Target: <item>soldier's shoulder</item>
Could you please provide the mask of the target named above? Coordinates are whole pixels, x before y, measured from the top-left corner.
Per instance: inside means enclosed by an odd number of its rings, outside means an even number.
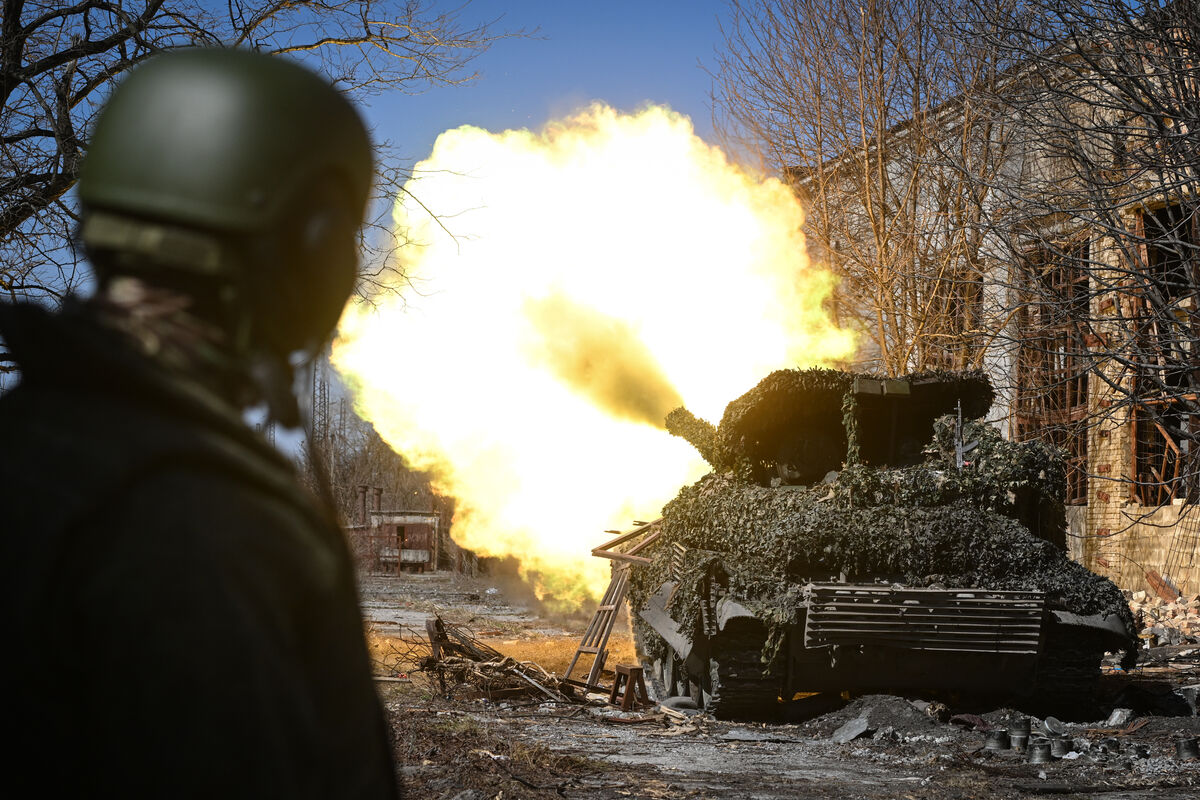
[[[60,387],[18,387],[0,400],[0,428],[5,440],[5,455],[0,461],[0,499],[19,516],[27,512],[28,524],[43,529],[69,526],[115,498],[139,491],[139,486],[156,477],[178,475],[215,495],[236,488],[240,497],[261,497],[275,505],[304,506],[306,498],[297,484],[293,466],[237,420],[216,421],[188,413],[169,403],[159,404],[144,399],[136,403],[106,392],[68,391]]]

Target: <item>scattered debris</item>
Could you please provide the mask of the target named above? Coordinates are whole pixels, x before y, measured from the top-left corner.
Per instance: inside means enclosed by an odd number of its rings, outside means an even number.
[[[1129,604],[1136,620],[1139,636],[1146,648],[1158,646],[1200,643],[1200,594],[1168,600],[1156,594],[1152,596],[1144,590],[1129,593]]]
[[[1123,727],[1115,727],[1109,726],[1106,722],[1105,727],[1086,729],[1089,734],[1095,734],[1129,735],[1139,730],[1148,723],[1148,719],[1142,719],[1131,722]],[[1128,709],[1117,709],[1117,711],[1128,711]],[[1113,716],[1117,716],[1115,712]]]
[[[902,696],[890,693],[844,697],[830,692],[793,700],[793,704],[821,702],[820,710],[784,725],[728,724],[694,708],[692,699],[680,696],[651,708],[625,712],[608,704],[609,688],[562,703],[509,674],[504,659],[509,632],[473,612],[461,613],[438,602],[443,618],[471,620],[470,630],[444,622],[436,661],[423,623],[405,628],[405,640],[374,648],[379,687],[389,714],[406,795],[442,800],[491,800],[498,798],[620,800],[630,797],[688,800],[703,797],[759,797],[774,800],[801,795],[886,800],[901,797],[943,800],[993,796],[1015,800],[1022,796],[1153,796],[1167,800],[1192,800],[1200,786],[1200,756],[1194,749],[1200,721],[1182,699],[1190,685],[1200,692],[1200,681],[1181,669],[1200,647],[1157,648],[1143,652],[1142,667],[1100,677],[1096,704],[1081,715],[1047,717],[1035,706],[997,707],[944,694]],[[1026,749],[984,750],[984,728],[1020,733],[1027,723],[1030,734]],[[490,699],[474,672],[493,673],[486,680],[507,682],[517,693]],[[850,723],[865,724],[865,731],[840,745],[831,737]],[[546,688],[563,688],[527,663],[530,677]],[[560,670],[578,640],[573,631],[560,643],[565,656],[557,663]],[[457,658],[471,662],[467,681],[456,683]],[[1180,699],[1175,712],[1161,709],[1164,698]],[[445,668],[446,693],[439,691],[438,666]],[[1132,718],[1114,717],[1113,708],[1130,709]],[[949,707],[947,721],[938,721],[943,702]],[[457,602],[466,594],[460,585],[452,587]]]
[[[958,714],[950,717],[949,722],[952,724],[961,726],[969,730],[981,731],[985,732],[991,730],[994,726],[986,720],[979,716],[972,714]]]
[[[1105,722],[1105,727],[1110,728],[1120,728],[1126,726],[1133,720],[1134,714],[1133,709],[1123,708],[1115,708]]]
[[[575,694],[566,684],[532,662],[519,662],[502,654],[473,636],[460,627],[444,622],[438,615],[427,621],[426,625],[432,654],[421,667],[436,676],[442,694],[447,695],[456,687],[469,684],[490,700],[526,695],[536,692],[554,701],[576,702]]]
[[[949,708],[944,704],[936,701],[914,700],[909,700],[910,704],[915,708],[923,713],[932,720],[941,723],[946,723],[950,721],[951,715]]]
[[[868,717],[863,716],[852,720],[844,724],[834,732],[831,738],[836,744],[844,744],[857,738],[865,734],[869,729],[869,724]]]
[[[805,740],[773,733],[769,730],[752,730],[738,727],[730,730],[723,734],[720,739],[727,742],[761,742],[784,743],[800,743]]]

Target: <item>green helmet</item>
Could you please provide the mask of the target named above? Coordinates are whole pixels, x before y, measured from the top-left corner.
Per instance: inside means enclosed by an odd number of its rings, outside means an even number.
[[[109,264],[137,263],[150,279],[169,283],[174,274],[209,275],[237,286],[258,338],[282,352],[328,335],[353,287],[356,269],[356,232],[361,223],[373,175],[370,141],[354,107],[323,78],[284,58],[240,50],[196,49],[159,54],[131,72],[118,86],[98,116],[87,155],[81,165],[78,192],[84,215],[81,237],[89,250],[135,256],[131,259],[100,259]],[[100,280],[111,277],[97,264]]]

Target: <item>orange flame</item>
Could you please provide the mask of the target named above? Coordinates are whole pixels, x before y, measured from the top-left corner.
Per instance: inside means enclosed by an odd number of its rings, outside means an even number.
[[[850,335],[835,328],[821,307],[834,284],[830,272],[810,266],[805,253],[802,211],[793,193],[778,180],[753,177],[694,135],[689,119],[659,106],[630,115],[599,104],[536,132],[515,129],[497,134],[469,126],[443,133],[395,205],[395,223],[411,242],[403,251],[412,285],[401,297],[381,295],[374,305],[347,309],[332,359],[351,387],[359,410],[414,467],[433,471],[439,491],[455,495],[462,510],[451,531],[457,542],[484,555],[516,555],[542,598],[569,610],[602,593],[609,565],[588,555],[606,528],[626,526],[632,518],[652,519],[679,488],[708,470],[688,444],[661,431],[665,414],[680,404],[716,423],[726,404],[775,368],[829,363],[848,356],[854,347]]]

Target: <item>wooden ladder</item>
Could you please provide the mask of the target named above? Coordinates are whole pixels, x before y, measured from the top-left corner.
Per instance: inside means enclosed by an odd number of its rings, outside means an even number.
[[[585,684],[590,689],[599,689],[599,679],[608,655],[607,644],[626,591],[629,575],[629,566],[623,563],[615,566],[612,579],[605,594],[598,607],[564,676],[565,680],[569,681],[580,657],[585,654],[592,655],[593,661]]]
[[[594,658],[585,684],[588,689],[597,690],[601,688],[598,683],[608,654],[607,644],[625,596],[629,575],[630,566],[634,564],[651,564],[651,559],[636,554],[655,541],[660,535],[660,518],[650,522],[635,520],[633,529],[626,532],[612,530],[605,533],[618,534],[615,538],[592,550],[592,555],[617,561],[613,568],[613,576],[608,588],[584,635],[580,644],[564,676],[564,681],[580,684],[570,678],[582,654],[590,655]],[[622,553],[613,548],[639,538],[642,539]]]

